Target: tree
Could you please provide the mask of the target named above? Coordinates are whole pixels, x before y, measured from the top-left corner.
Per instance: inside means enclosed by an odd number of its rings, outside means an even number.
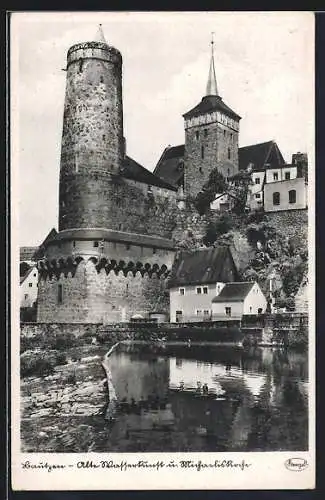
[[[210,204],[214,201],[216,194],[223,193],[228,190],[228,185],[225,179],[221,173],[215,167],[210,173],[208,181],[204,184],[201,191],[199,192],[194,200],[194,205],[200,215],[204,215],[208,210],[210,208]]]
[[[233,222],[231,217],[227,214],[223,214],[215,220],[210,222],[208,225],[205,236],[203,238],[203,242],[206,246],[210,246],[216,241],[218,237],[227,233],[233,228]]]

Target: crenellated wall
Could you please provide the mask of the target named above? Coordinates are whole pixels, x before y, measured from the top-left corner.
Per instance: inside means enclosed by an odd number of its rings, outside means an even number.
[[[140,270],[134,269],[128,271],[128,264],[116,263],[112,269],[111,263],[105,266],[103,262],[98,264],[92,258],[88,260],[81,260],[77,263],[70,263],[71,269],[67,268],[58,270],[52,263],[52,273],[49,269],[40,271],[37,322],[75,323],[109,323],[129,320],[133,314],[145,315],[156,310],[168,311],[167,277],[169,273],[166,265],[161,266],[145,264]]]

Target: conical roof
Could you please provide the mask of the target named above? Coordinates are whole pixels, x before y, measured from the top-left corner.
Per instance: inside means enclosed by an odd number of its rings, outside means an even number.
[[[93,41],[100,42],[107,44],[102,28],[102,24],[99,24],[96,34]]]

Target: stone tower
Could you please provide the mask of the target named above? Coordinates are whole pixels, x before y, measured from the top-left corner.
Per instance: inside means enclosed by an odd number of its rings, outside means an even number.
[[[230,109],[223,101],[218,92],[214,59],[214,43],[212,39],[211,44],[211,56],[208,80],[206,90],[206,94],[198,105],[183,115],[184,119],[185,135],[184,182],[185,196],[195,196],[200,190],[209,177],[210,172],[216,168],[227,178],[235,174],[238,170],[238,141],[240,116]]]
[[[75,44],[67,51],[67,74],[61,154],[59,197],[59,231],[46,245],[44,256],[38,263],[39,274],[37,320],[41,322],[62,323],[99,323],[127,321],[135,314],[146,315],[157,310],[162,311],[167,309],[165,290],[169,273],[174,259],[174,243],[166,237],[161,224],[162,217],[153,200],[153,187],[146,184],[140,177],[125,178],[125,163],[131,163],[124,150],[122,95],[122,57],[119,51],[107,44],[100,26],[94,41]]]
[[[61,152],[59,207],[59,230],[76,228],[111,227],[111,199],[110,194],[112,182],[112,177],[120,172],[123,158],[123,116],[122,93],[122,57],[119,51],[106,43],[100,26],[94,41],[76,44],[67,51],[67,71]]]

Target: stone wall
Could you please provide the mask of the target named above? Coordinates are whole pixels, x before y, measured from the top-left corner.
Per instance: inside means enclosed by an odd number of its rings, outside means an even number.
[[[306,245],[307,250],[308,238],[308,209],[302,209],[300,210],[295,210],[274,212],[265,214],[268,221],[274,225],[277,229],[285,234],[290,238],[294,238],[301,243]]]
[[[109,227],[110,213],[107,201],[110,194],[110,174],[120,172],[124,151],[122,89],[122,57],[118,51],[103,43],[89,43],[72,46],[68,53],[66,90],[64,110],[61,153],[59,230],[75,227]],[[109,217],[104,225],[101,220],[96,222],[96,214]],[[92,214],[92,204],[89,208],[89,201],[95,201],[97,211]],[[79,221],[82,213],[83,220]]]
[[[117,274],[112,270],[107,274],[104,267],[98,272],[94,263],[90,260],[87,262],[83,261],[78,264],[74,277],[70,272],[65,277],[62,272],[59,277],[46,278],[39,281],[38,309],[37,322],[80,323],[111,323],[129,320],[135,314],[147,315],[150,311],[169,311],[169,296],[167,290],[167,277],[158,277],[155,273],[150,277],[146,272],[142,275],[139,271],[134,275],[130,271],[125,275],[121,270]],[[63,302],[59,303],[59,286],[61,286]]]
[[[218,123],[212,123],[193,127],[186,129],[185,140],[184,173],[185,191],[185,195],[195,196],[201,190],[203,185],[208,181],[209,175],[212,170],[217,167],[220,172],[226,177],[234,175],[238,170],[238,132]]]

